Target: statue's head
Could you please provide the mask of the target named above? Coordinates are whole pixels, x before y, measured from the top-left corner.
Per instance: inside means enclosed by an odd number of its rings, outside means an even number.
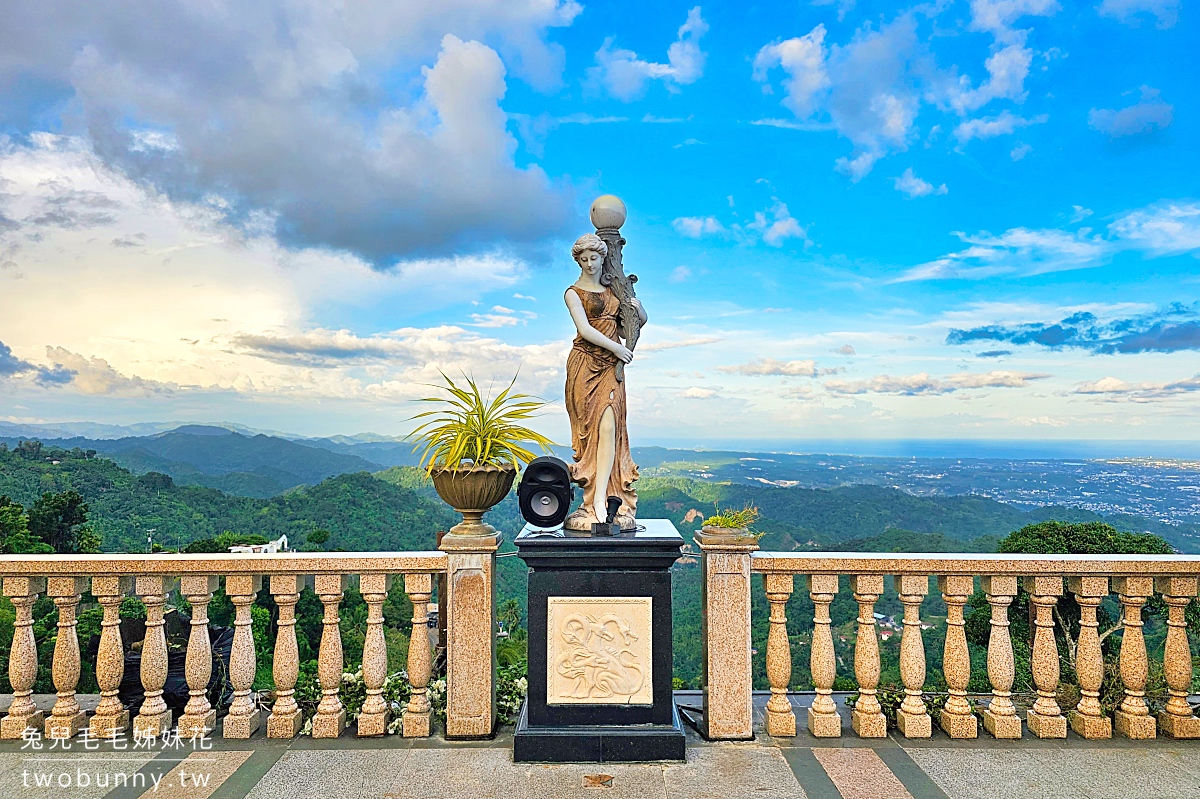
[[[577,239],[572,248],[572,255],[583,271],[591,275],[598,275],[602,268],[604,259],[608,252],[607,244],[597,235],[593,233],[587,233]]]

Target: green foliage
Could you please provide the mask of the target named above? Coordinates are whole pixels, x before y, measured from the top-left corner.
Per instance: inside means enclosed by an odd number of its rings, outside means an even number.
[[[231,546],[238,546],[264,544],[269,540],[263,536],[255,533],[241,534],[227,530],[213,538],[196,539],[185,546],[179,551],[190,554],[199,553],[228,553]]]
[[[28,517],[23,506],[14,502],[8,496],[0,496],[0,554],[47,554],[55,552],[52,546],[34,539],[28,528]]]
[[[895,684],[880,684],[877,689],[876,697],[881,707],[881,712],[885,715],[888,729],[895,729],[897,725],[896,719],[898,710],[905,699],[905,692],[903,687]],[[926,692],[921,696],[927,713],[935,719],[944,707],[948,698],[948,694]],[[862,696],[859,692],[845,698],[846,707],[854,708]],[[974,703],[968,700],[971,705],[974,709]]]
[[[1046,554],[1170,554],[1174,551],[1166,541],[1154,534],[1121,532],[1109,524],[1100,522],[1072,523],[1057,521],[1046,521],[1028,525],[1005,537],[1000,543],[997,551],[1001,553]]]
[[[450,397],[426,397],[420,401],[439,404],[439,409],[416,414],[413,419],[429,419],[417,427],[410,436],[421,451],[420,464],[430,475],[436,467],[457,470],[464,461],[477,465],[491,464],[495,465],[527,463],[536,456],[524,445],[532,444],[549,453],[554,442],[520,423],[533,417],[547,403],[530,395],[512,392],[515,379],[494,398],[483,396],[473,379],[466,378],[467,387],[460,387],[442,373],[446,386],[436,386],[449,393]]]
[[[703,526],[730,529],[748,529],[760,517],[760,510],[752,504],[747,504],[740,509],[730,508],[718,509],[717,513],[704,519]]]

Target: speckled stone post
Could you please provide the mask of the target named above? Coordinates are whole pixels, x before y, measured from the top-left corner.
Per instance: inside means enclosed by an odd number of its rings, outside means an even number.
[[[12,602],[15,611],[14,628],[9,661],[9,677],[13,692],[13,697],[5,717],[0,723],[0,739],[20,739],[28,728],[42,729],[44,724],[44,713],[36,709],[32,699],[32,691],[37,675],[38,664],[35,637],[33,631],[32,607],[38,596],[46,587],[46,579],[38,577],[4,577],[3,582],[3,594]]]
[[[412,632],[409,645],[407,668],[411,690],[410,700],[403,712],[402,725],[404,737],[429,737],[432,733],[431,705],[427,694],[431,668],[431,646],[428,633],[428,607],[432,591],[432,574],[405,574],[405,589],[413,606]]]
[[[887,736],[887,723],[876,695],[880,672],[880,660],[874,613],[875,602],[883,591],[884,580],[883,575],[856,575],[850,577],[850,586],[859,607],[854,663],[856,679],[859,687],[859,697],[852,713],[852,728],[860,738],[882,738]]]
[[[947,703],[939,715],[939,725],[952,738],[974,739],[978,734],[978,722],[966,697],[970,676],[970,657],[965,631],[964,608],[974,589],[973,576],[947,575],[938,577],[938,584],[947,607],[947,628],[943,659],[943,670],[948,687]]]
[[[814,604],[814,626],[810,656],[810,669],[816,694],[807,715],[809,733],[818,738],[841,737],[841,717],[832,698],[832,688],[836,674],[836,661],[831,629],[830,606],[838,591],[839,576],[835,574],[807,575],[810,597]]]
[[[1031,576],[1023,578],[1024,587],[1032,596],[1035,607],[1035,628],[1031,659],[1032,674],[1038,696],[1026,719],[1029,731],[1041,738],[1066,738],[1067,720],[1062,714],[1056,698],[1060,673],[1059,656],[1054,637],[1053,609],[1063,592],[1063,578],[1059,576]]]
[[[1011,700],[1011,690],[1015,677],[1014,654],[1009,630],[1008,609],[1017,593],[1017,578],[1013,576],[986,576],[981,579],[982,588],[991,607],[990,630],[987,661],[989,680],[993,688],[992,699],[982,713],[985,729],[997,739],[1018,739],[1022,737],[1022,723]]]
[[[124,668],[124,654],[120,628],[119,608],[125,596],[133,590],[133,579],[128,577],[105,576],[91,578],[91,592],[103,609],[100,642],[95,666],[97,683],[100,689],[100,701],[90,721],[89,730],[91,736],[98,739],[111,738],[126,731],[129,724],[129,711],[121,704],[118,694]]]
[[[920,608],[929,587],[929,578],[923,575],[903,575],[895,578],[900,600],[904,607],[903,628],[900,652],[900,669],[902,681],[905,687],[905,698],[897,712],[896,719],[897,727],[906,738],[929,738],[932,734],[932,723],[922,698],[926,672],[926,664],[920,620]]]
[[[1118,577],[1113,579],[1113,588],[1119,595],[1123,612],[1120,660],[1120,671],[1125,690],[1124,698],[1114,713],[1114,727],[1119,734],[1132,739],[1151,739],[1156,737],[1156,719],[1151,715],[1145,700],[1145,691],[1148,675],[1148,659],[1143,632],[1142,608],[1153,593],[1153,577]]]
[[[234,689],[232,701],[228,712],[223,721],[223,737],[229,739],[247,739],[260,727],[260,712],[251,696],[251,689],[256,672],[256,655],[253,637],[251,609],[261,585],[261,577],[257,575],[232,575],[226,577],[226,592],[235,608],[234,633],[230,662],[230,680]]]
[[[48,579],[47,594],[53,599],[58,611],[57,632],[52,664],[52,675],[57,694],[57,699],[50,716],[45,719],[45,736],[52,739],[68,739],[74,737],[86,724],[86,715],[79,705],[75,693],[80,674],[80,651],[77,630],[77,612],[82,593],[87,589],[87,579],[74,577],[53,577]]]
[[[1168,607],[1168,630],[1164,655],[1164,671],[1169,693],[1169,697],[1162,712],[1158,716],[1158,726],[1166,736],[1177,739],[1200,738],[1200,719],[1193,714],[1188,699],[1193,670],[1185,616],[1187,607],[1198,592],[1198,580],[1194,577],[1161,577],[1155,579],[1155,586]]]
[[[770,614],[766,661],[766,669],[771,691],[771,695],[766,707],[765,729],[768,734],[775,737],[794,737],[796,733],[796,719],[787,695],[792,670],[790,642],[787,634],[785,608],[787,602],[793,592],[795,577],[791,574],[772,573],[765,575],[765,588],[770,607]]]
[[[447,738],[484,738],[493,735],[496,722],[495,672],[496,585],[495,580],[495,553],[499,546],[499,536],[494,532],[481,531],[476,535],[464,524],[457,525],[442,540],[440,547],[448,556],[447,600],[445,610],[447,621],[447,716],[445,733]],[[479,527],[491,529],[487,524]]]
[[[387,652],[383,628],[383,615],[382,608],[391,584],[391,576],[386,574],[365,574],[360,576],[360,591],[368,608],[367,625],[362,658],[362,670],[366,695],[357,723],[357,737],[384,736],[390,719],[389,707],[382,697],[383,686],[388,673]]]
[[[278,615],[276,644],[273,656],[273,677],[275,684],[275,700],[268,718],[266,734],[268,738],[292,738],[299,734],[303,724],[303,714],[294,697],[295,687],[298,677],[299,660],[295,626],[296,622],[295,611],[305,580],[304,576],[290,575],[271,575],[270,580],[270,589],[279,609]]]
[[[1104,716],[1099,699],[1104,673],[1103,655],[1098,630],[1097,609],[1109,593],[1108,577],[1082,576],[1068,577],[1068,588],[1073,593],[1080,608],[1080,631],[1076,652],[1076,669],[1081,695],[1078,705],[1068,716],[1072,730],[1086,739],[1107,739],[1112,737],[1112,720]]]
[[[312,722],[312,737],[317,738],[338,738],[346,725],[346,712],[339,699],[339,694],[343,669],[343,654],[339,623],[339,604],[343,597],[347,579],[344,575],[315,575],[315,590],[324,607],[322,635],[318,655],[318,675],[323,695]]]
[[[208,629],[208,606],[219,585],[219,577],[202,575],[183,575],[180,581],[180,590],[191,606],[191,625],[185,661],[185,671],[189,689],[189,699],[183,715],[179,718],[177,728],[180,737],[189,739],[204,738],[214,731],[216,723],[216,712],[208,700],[207,691],[212,671],[212,653]]]
[[[133,720],[134,737],[149,738],[159,738],[171,727],[172,715],[162,696],[168,670],[168,659],[163,616],[167,595],[173,587],[174,578],[152,575],[144,575],[136,577],[136,590],[146,607],[147,616],[145,637],[141,653],[140,675],[145,697],[139,713]]]
[[[710,740],[747,740],[753,738],[750,569],[751,553],[759,548],[754,536],[731,534],[710,528],[696,533],[694,538],[701,551],[702,665],[702,731]]]

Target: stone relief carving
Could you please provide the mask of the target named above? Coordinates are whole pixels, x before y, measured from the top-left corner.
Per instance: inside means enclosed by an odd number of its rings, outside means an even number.
[[[547,700],[549,704],[652,704],[651,657],[651,597],[614,598],[550,597],[548,608],[548,661]]]

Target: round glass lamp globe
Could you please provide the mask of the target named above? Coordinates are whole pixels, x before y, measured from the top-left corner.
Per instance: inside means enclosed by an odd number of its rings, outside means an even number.
[[[591,221],[597,229],[612,228],[620,228],[626,219],[627,213],[624,203],[616,195],[607,194],[595,199],[591,205],[590,214]]]

